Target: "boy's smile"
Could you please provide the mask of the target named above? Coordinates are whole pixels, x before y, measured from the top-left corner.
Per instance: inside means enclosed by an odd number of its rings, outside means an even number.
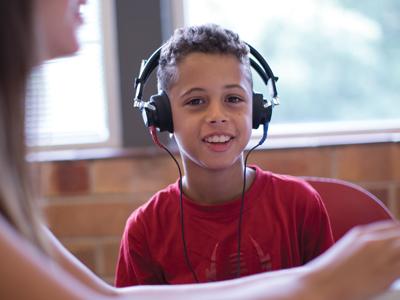
[[[237,164],[241,165],[242,153],[250,138],[252,126],[252,90],[250,81],[244,66],[235,56],[228,54],[196,53],[188,54],[177,66],[177,79],[168,92],[171,103],[174,127],[174,134],[180,150],[185,167],[189,167],[193,163],[203,168],[215,170],[224,169]]]
[[[210,150],[213,151],[218,152],[222,152],[226,150],[229,146],[230,141],[234,138],[234,137],[228,134],[220,133],[222,134],[211,134],[204,138],[203,141],[209,144]]]

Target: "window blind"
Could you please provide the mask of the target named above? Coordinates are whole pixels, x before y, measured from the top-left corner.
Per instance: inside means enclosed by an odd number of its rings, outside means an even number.
[[[106,93],[104,54],[102,35],[101,1],[91,0],[84,8],[83,12],[85,23],[79,31],[79,37],[81,44],[81,50],[72,56],[52,60],[45,63],[33,72],[28,89],[26,111],[26,129],[28,146],[33,148],[60,147],[70,147],[71,145],[101,143],[106,142],[110,135],[108,115],[108,107]]]

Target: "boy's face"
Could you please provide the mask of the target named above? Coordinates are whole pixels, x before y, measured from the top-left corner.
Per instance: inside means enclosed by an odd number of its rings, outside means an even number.
[[[191,53],[178,64],[178,78],[168,92],[171,104],[174,127],[174,134],[184,161],[186,165],[194,163],[202,167],[215,170],[232,166],[239,159],[250,138],[252,127],[252,89],[244,67],[234,55]]]

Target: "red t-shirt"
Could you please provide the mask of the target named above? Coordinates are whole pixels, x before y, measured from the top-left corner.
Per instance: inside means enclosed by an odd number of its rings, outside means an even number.
[[[242,224],[241,251],[240,259],[242,276],[303,265],[323,252],[333,244],[333,238],[326,210],[319,195],[310,185],[296,177],[275,174],[262,170],[256,166],[252,166],[256,171],[255,180],[245,195]],[[142,284],[170,284],[195,283],[194,277],[185,261],[181,231],[179,201],[179,189],[177,181],[156,194],[146,203],[133,212],[127,221],[121,242],[115,282],[118,287]],[[185,238],[187,247],[188,257],[200,283],[236,278],[237,262],[238,217],[240,210],[240,198],[223,204],[213,205],[200,205],[183,196]]]

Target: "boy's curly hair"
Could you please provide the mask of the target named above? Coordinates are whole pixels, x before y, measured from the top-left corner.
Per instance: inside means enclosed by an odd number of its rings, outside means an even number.
[[[252,84],[249,56],[249,47],[239,37],[239,35],[216,24],[205,24],[205,25],[185,27],[177,29],[168,41],[162,46],[157,74],[158,82],[158,89],[167,91],[177,79],[176,67],[182,59],[191,53],[196,52],[215,54],[230,54],[236,56],[241,63],[247,67],[247,76]]]

